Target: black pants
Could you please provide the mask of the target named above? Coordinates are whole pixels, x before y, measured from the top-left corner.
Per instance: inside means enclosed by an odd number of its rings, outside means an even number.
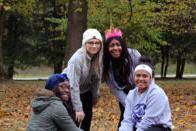
[[[169,128],[166,128],[161,125],[154,125],[150,127],[146,130],[144,131],[173,131]],[[133,131],[136,131],[136,128],[133,128]]]
[[[171,131],[171,129],[170,128],[166,128],[161,125],[153,125],[153,126],[148,128],[146,131]]]
[[[81,127],[84,131],[90,131],[91,122],[92,118],[92,108],[93,106],[92,101],[93,97],[92,96],[92,92],[90,91],[86,92],[85,93],[80,95],[83,107],[83,110],[85,114],[85,116],[82,122]]]
[[[124,110],[125,110],[124,106],[119,102],[120,113],[120,117],[118,125],[118,129],[120,127],[121,123],[121,122],[123,119]]]

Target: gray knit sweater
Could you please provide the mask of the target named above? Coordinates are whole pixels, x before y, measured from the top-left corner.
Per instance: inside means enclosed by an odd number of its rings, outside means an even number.
[[[92,91],[93,97],[95,97],[99,95],[100,78],[99,77],[95,72],[95,67],[96,66],[92,65],[92,58],[87,54],[85,49],[83,48],[79,48],[70,59],[67,66],[63,71],[62,73],[66,73],[69,79],[70,84],[71,88],[71,96],[73,105],[75,110],[79,112],[79,111],[83,111],[83,108],[82,103],[80,99],[80,94],[82,94],[88,91]]]

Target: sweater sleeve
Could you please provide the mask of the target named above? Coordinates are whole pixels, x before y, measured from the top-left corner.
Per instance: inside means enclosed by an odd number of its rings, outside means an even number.
[[[128,50],[133,62],[133,66],[135,69],[135,67],[139,62],[139,60],[141,56],[140,52],[136,49],[131,49],[129,48]]]
[[[132,109],[131,111],[132,105],[132,97],[131,99],[132,95],[131,97],[132,93],[130,91],[125,101],[126,107],[125,105],[125,109],[123,117],[123,121],[121,123],[121,127],[120,125],[119,131],[133,131],[133,124],[131,119]]]
[[[106,82],[109,87],[112,94],[117,97],[118,101],[125,107],[125,100],[127,96],[123,91],[124,90],[117,89],[111,80],[110,79],[106,81]]]
[[[143,131],[150,127],[151,125],[157,123],[158,124],[160,124],[156,122],[159,122],[160,120],[160,116],[162,116],[165,111],[165,107],[166,107],[168,103],[168,99],[167,97],[162,90],[155,90],[149,97],[147,100],[147,106],[146,104],[145,114],[142,118],[141,123],[140,121],[137,125],[137,131]]]
[[[83,131],[81,130],[77,127],[72,119],[69,115],[66,108],[62,105],[64,104],[58,104],[54,106],[52,111],[50,112],[53,112],[53,120],[59,129],[63,130],[72,131]]]
[[[83,111],[82,104],[80,97],[80,85],[79,81],[80,83],[81,73],[81,69],[80,64],[79,64],[72,62],[73,63],[68,63],[68,65],[66,69],[66,73],[65,71],[65,70],[62,72],[67,74],[67,75],[69,79],[71,90],[71,97],[72,101],[75,111],[79,112],[82,111]]]

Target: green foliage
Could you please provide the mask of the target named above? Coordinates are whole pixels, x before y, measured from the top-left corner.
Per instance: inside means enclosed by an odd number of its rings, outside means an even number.
[[[123,30],[124,38],[128,39],[128,47],[137,48],[141,53],[150,56],[156,57],[157,60],[160,59],[161,53],[160,48],[167,48],[171,58],[180,55],[184,58],[195,61],[196,57],[195,45],[196,37],[196,0],[131,0],[133,1],[125,0],[88,0],[88,4],[89,8],[88,13],[88,27],[96,28],[102,32],[111,27],[118,27]],[[6,56],[4,57],[7,63],[12,63],[12,55],[15,59],[15,64],[19,67],[32,64],[49,61],[51,64],[55,63],[56,56],[63,56],[66,43],[67,17],[67,8],[69,0],[24,0],[0,0],[0,6],[2,6],[5,13],[4,23],[5,25],[3,40],[6,45],[4,44],[5,51]],[[15,32],[16,37],[10,41],[10,33]],[[16,18],[8,24],[8,20],[12,17]],[[14,23],[15,31],[10,29]],[[74,11],[81,11],[81,9],[79,8]],[[75,0],[73,2],[79,2],[81,1]]]
[[[48,40],[51,41],[57,41],[61,40],[65,41],[65,33],[67,29],[67,19],[52,18],[45,18],[45,22],[46,21],[50,23],[58,25],[56,27],[52,27],[52,26],[51,24],[48,28],[48,31],[53,32],[59,32],[57,36],[49,38]]]

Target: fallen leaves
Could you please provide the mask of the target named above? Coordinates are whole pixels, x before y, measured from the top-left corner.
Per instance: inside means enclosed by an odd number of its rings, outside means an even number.
[[[160,81],[159,84],[166,92],[169,98],[171,108],[172,112],[173,118],[172,118],[174,126],[175,126],[174,130],[177,131],[186,131],[184,130],[191,131],[195,131],[196,129],[196,108],[194,108],[196,105],[196,81],[192,80],[193,81],[189,80],[185,81],[186,80],[181,81],[177,80],[175,81],[171,81],[171,80],[169,81]]]
[[[34,81],[8,81],[4,82],[1,82],[0,87],[0,131],[25,131],[28,123],[31,117],[31,102],[33,98],[34,91],[39,87],[43,87],[44,82]],[[173,117],[172,116],[174,127],[173,131],[195,131],[196,129],[196,81],[192,80],[180,81],[168,80],[170,81],[158,81],[158,83],[165,91],[169,98],[170,103]],[[109,91],[107,86],[103,83],[101,90],[101,96],[97,105],[93,109],[93,118],[91,126],[91,131],[116,131],[120,115],[119,110],[118,103],[115,98]]]

